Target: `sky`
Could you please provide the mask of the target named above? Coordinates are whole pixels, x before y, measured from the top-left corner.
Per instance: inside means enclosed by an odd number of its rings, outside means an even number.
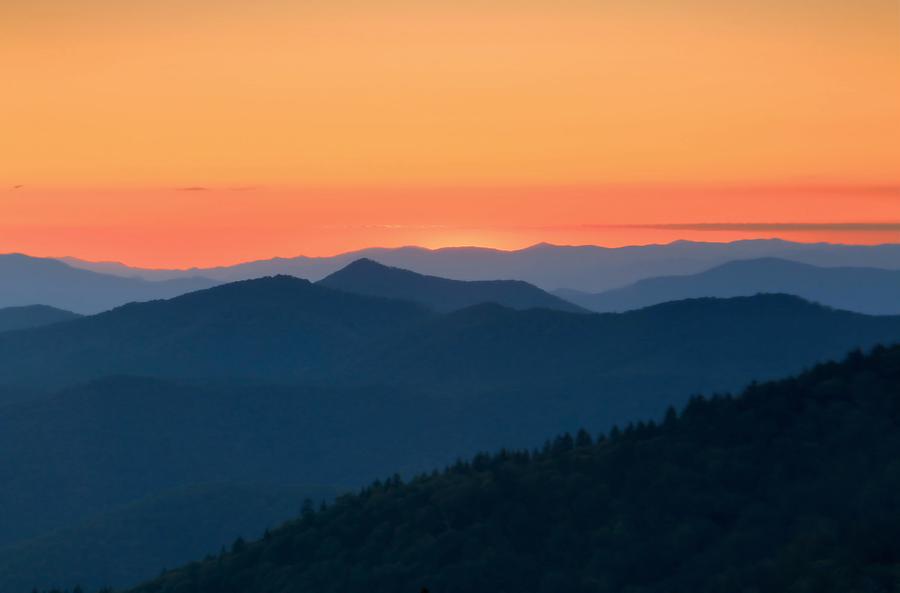
[[[626,245],[679,239],[716,240],[776,236],[803,241],[900,242],[900,4],[895,0],[494,0],[447,2],[428,0],[257,0],[249,3],[230,0],[0,0],[0,70],[5,78],[0,96],[0,252],[64,255],[157,267],[224,264],[279,255],[325,255],[373,245],[483,245],[508,249],[539,243]]]

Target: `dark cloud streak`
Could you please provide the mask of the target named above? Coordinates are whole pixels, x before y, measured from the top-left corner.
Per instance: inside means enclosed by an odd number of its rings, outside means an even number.
[[[723,222],[711,223],[704,223],[641,224],[621,225],[597,225],[598,227],[613,228],[624,228],[662,230],[706,231],[745,231],[756,232],[779,231],[819,231],[842,232],[900,232],[900,222],[842,222],[820,223],[794,222],[762,222],[728,223]]]

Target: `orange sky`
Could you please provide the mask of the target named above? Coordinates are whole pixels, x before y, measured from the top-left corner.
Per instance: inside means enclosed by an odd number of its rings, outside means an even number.
[[[0,0],[0,250],[121,260],[142,265],[215,264],[276,255],[327,254],[374,244],[482,244],[511,249],[539,241],[620,245],[685,237],[712,240],[775,235],[798,239],[864,242],[900,241],[895,227],[813,227],[645,228],[672,223],[899,223],[900,211],[900,7],[895,0],[642,0],[634,2],[516,0],[440,2],[426,0],[236,1],[188,0]]]

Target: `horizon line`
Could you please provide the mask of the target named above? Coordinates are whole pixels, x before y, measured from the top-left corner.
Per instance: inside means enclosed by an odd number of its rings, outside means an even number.
[[[373,250],[395,251],[412,249],[429,252],[435,252],[455,250],[479,250],[504,253],[518,253],[544,247],[570,249],[591,248],[614,251],[639,248],[664,247],[679,244],[716,245],[729,245],[741,243],[766,242],[776,242],[800,245],[823,245],[872,248],[888,246],[900,246],[900,241],[871,244],[830,241],[798,241],[774,237],[761,237],[728,241],[701,241],[686,239],[677,239],[666,242],[639,243],[616,246],[607,246],[599,244],[565,244],[540,241],[518,249],[504,249],[480,245],[451,245],[439,247],[428,247],[412,244],[393,246],[374,245],[358,249],[345,250],[327,255],[304,255],[282,256],[276,255],[264,258],[241,260],[233,262],[207,266],[163,267],[152,267],[128,264],[124,261],[108,259],[93,260],[70,255],[34,255],[20,251],[5,252],[0,255],[17,255],[39,259],[49,259],[64,262],[74,260],[80,262],[97,265],[115,265],[137,270],[163,272],[185,272],[197,270],[210,270],[263,262],[300,259],[321,260],[337,258]],[[661,225],[582,225],[610,228],[640,228],[677,230],[681,226]],[[695,223],[708,226],[704,229],[685,226],[682,230],[733,230],[712,227],[733,224],[755,224],[753,223]],[[795,229],[796,230],[820,230],[815,228]],[[891,223],[896,225],[896,230],[900,230],[900,223]]]

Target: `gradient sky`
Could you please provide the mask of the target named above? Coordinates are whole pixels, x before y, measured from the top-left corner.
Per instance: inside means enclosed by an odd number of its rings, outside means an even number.
[[[197,0],[0,0],[0,69],[5,79],[0,97],[0,250],[114,260],[143,265],[209,265],[277,255],[324,254],[371,245],[486,245],[512,249],[539,241],[617,245],[686,238],[716,240],[761,236],[868,243],[900,240],[900,8],[897,0],[591,0],[551,1],[259,0],[252,2]]]

